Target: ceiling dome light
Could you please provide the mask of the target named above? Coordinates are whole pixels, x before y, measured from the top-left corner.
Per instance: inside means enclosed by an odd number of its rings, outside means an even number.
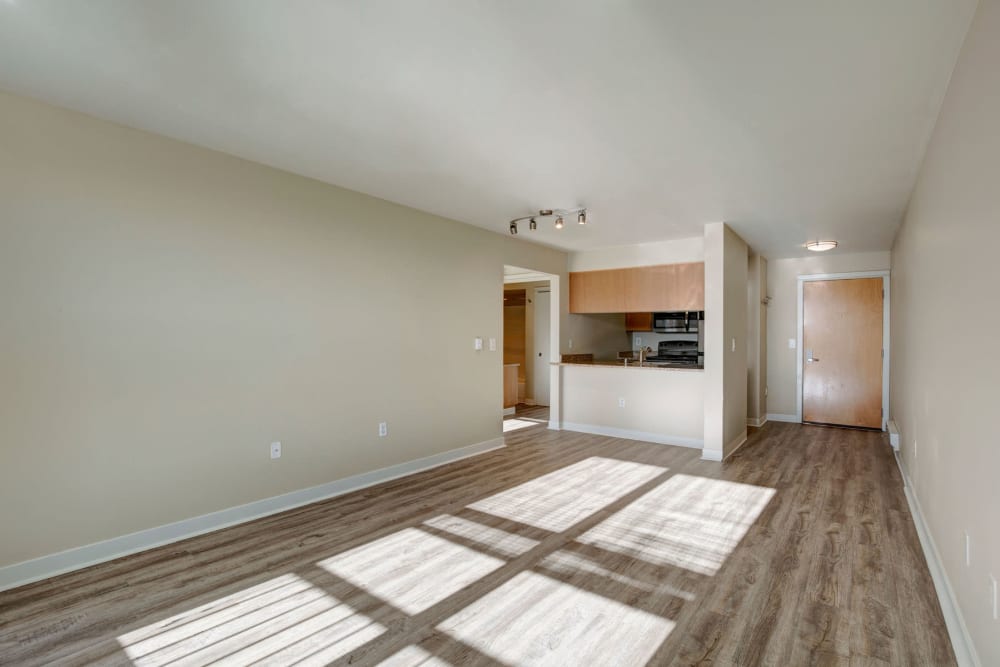
[[[816,252],[822,252],[834,249],[838,246],[838,241],[813,241],[805,244],[805,246],[808,250]]]
[[[586,211],[584,210],[579,212],[578,217],[578,224],[581,225],[586,225],[587,223],[586,215]]]
[[[529,222],[529,229],[533,231],[537,229],[537,223],[536,218],[532,217]]]
[[[511,221],[513,222],[510,222],[510,234],[513,235],[517,235],[518,231],[517,223],[515,221]]]
[[[558,216],[555,223],[555,228],[558,229],[563,229],[564,225],[563,218],[562,216]]]

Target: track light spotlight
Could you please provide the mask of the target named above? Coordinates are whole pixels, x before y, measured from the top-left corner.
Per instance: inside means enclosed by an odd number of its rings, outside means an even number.
[[[562,229],[564,226],[563,216],[558,216],[555,223],[555,228],[558,229]]]
[[[586,215],[586,211],[584,210],[579,212],[578,217],[578,224],[582,225],[586,225],[587,223]]]
[[[537,229],[537,223],[536,218],[532,217],[529,222],[529,229],[533,231]]]
[[[515,221],[511,221],[513,222],[510,222],[510,227],[509,227],[511,236],[512,235],[517,235],[518,231],[517,223]]]

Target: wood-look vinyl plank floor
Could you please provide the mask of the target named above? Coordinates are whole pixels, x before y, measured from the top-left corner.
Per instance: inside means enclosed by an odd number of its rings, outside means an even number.
[[[880,433],[774,423],[753,431],[747,444],[724,464],[701,461],[697,450],[547,429],[548,408],[519,406],[506,448],[318,503],[0,593],[0,665],[388,664],[395,665],[952,665],[955,659],[891,450]]]

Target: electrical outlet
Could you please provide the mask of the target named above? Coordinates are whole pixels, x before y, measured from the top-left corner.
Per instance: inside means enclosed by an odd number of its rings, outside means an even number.
[[[796,349],[797,345],[797,340],[794,338],[789,338],[788,341],[788,348],[791,349]]]
[[[282,449],[281,442],[272,442],[270,446],[270,459],[277,459],[281,457]]]
[[[475,337],[474,340],[474,350],[479,351],[483,351],[483,337]]]
[[[388,431],[387,422],[380,422],[378,426],[378,431],[379,437],[385,437],[388,435]]]
[[[968,568],[971,564],[971,542],[970,537],[968,531],[965,531],[964,535],[965,537],[965,563]]]
[[[636,348],[640,348],[642,345],[642,338],[639,336],[634,336],[634,343],[633,347]]]
[[[497,351],[497,339],[494,337],[490,337],[488,340],[489,351],[493,352]]]
[[[625,406],[625,397],[624,399],[623,397],[618,399],[618,407],[620,408],[624,408]]]

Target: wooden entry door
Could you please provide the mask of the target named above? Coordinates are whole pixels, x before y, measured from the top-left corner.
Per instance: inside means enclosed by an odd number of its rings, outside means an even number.
[[[803,282],[803,374],[802,419],[807,422],[882,429],[883,279],[878,277]]]

